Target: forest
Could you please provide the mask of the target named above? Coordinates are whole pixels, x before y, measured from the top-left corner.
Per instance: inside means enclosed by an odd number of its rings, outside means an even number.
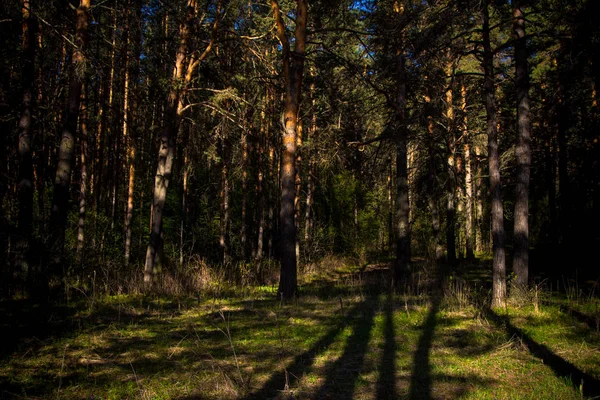
[[[0,399],[179,399],[600,399],[600,275],[595,252],[600,240],[600,82],[600,3],[594,0],[3,0],[0,6],[0,236]]]

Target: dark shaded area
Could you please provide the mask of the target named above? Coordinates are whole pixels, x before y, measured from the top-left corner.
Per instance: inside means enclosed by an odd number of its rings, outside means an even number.
[[[600,332],[600,315],[590,315],[586,314],[566,305],[560,305],[560,311],[564,312],[580,322],[584,323],[592,330],[596,332]]]
[[[515,336],[519,337],[527,347],[530,353],[541,360],[553,370],[556,376],[561,377],[569,377],[576,388],[583,384],[583,394],[586,396],[595,397],[600,395],[600,381],[592,376],[586,373],[568,361],[559,356],[546,346],[537,342],[519,328],[513,325],[508,317],[500,315],[492,310],[488,310],[487,315],[488,319],[494,322],[500,328],[504,328],[509,337]]]
[[[387,299],[384,306],[385,322],[384,331],[385,341],[379,367],[379,379],[376,386],[377,390],[376,398],[380,400],[388,399],[392,400],[397,398],[396,387],[396,357],[397,347],[395,339],[394,312],[394,292],[390,290],[387,295]]]
[[[430,361],[430,353],[437,321],[437,314],[439,310],[441,302],[441,296],[437,295],[432,297],[432,304],[426,318],[421,327],[422,331],[414,357],[409,396],[410,399],[431,399],[431,393],[432,381]]]
[[[378,307],[378,302],[376,298],[372,298],[365,301],[365,306],[353,321],[353,333],[347,340],[343,354],[333,363],[327,367],[325,382],[321,387],[315,397],[319,399],[352,399],[356,385],[362,369],[369,341],[374,324],[374,317]],[[394,352],[391,357],[396,357]]]

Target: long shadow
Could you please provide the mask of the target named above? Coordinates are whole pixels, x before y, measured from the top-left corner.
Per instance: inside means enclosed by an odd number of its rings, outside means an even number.
[[[430,289],[431,306],[425,319],[421,327],[422,331],[413,358],[413,366],[411,376],[409,397],[411,400],[424,399],[431,399],[432,379],[430,360],[430,354],[436,326],[438,325],[437,314],[440,308],[442,300],[442,283],[447,270],[440,262],[436,267],[436,273],[435,278]]]
[[[295,380],[311,368],[314,363],[316,356],[322,353],[334,343],[336,338],[340,332],[348,326],[350,322],[355,320],[362,311],[365,306],[366,301],[351,308],[345,318],[332,328],[322,337],[307,351],[295,357],[292,363],[283,370],[273,374],[267,382],[259,390],[244,397],[245,400],[273,398],[288,385],[295,383]],[[187,398],[192,399],[192,397]]]
[[[362,309],[360,315],[355,318],[352,324],[353,328],[353,332],[346,342],[343,353],[336,361],[327,368],[325,382],[314,397],[318,399],[330,398],[339,399],[352,399],[356,385],[362,369],[367,351],[372,329],[374,325],[374,317],[378,307],[378,302],[377,297],[372,297]]]
[[[439,310],[441,302],[441,295],[432,295],[432,304],[425,320],[422,325],[422,330],[413,359],[413,367],[411,375],[409,398],[414,400],[421,399],[431,399],[432,379],[430,361],[430,353],[437,321],[437,314]]]
[[[566,313],[575,319],[581,322],[586,324],[591,330],[598,332],[600,329],[600,315],[590,315],[577,310],[564,304],[560,304],[559,307],[561,311]]]
[[[600,395],[600,381],[591,375],[586,373],[568,361],[559,356],[546,346],[537,342],[519,328],[513,325],[508,317],[499,315],[492,310],[488,310],[487,315],[488,319],[492,320],[498,327],[504,327],[510,337],[515,336],[519,337],[527,347],[532,355],[542,360],[544,364],[550,366],[557,377],[570,377],[574,386],[578,388],[583,384],[583,395],[595,398]]]
[[[392,400],[397,398],[395,373],[396,375],[396,351],[397,351],[395,339],[394,312],[394,294],[393,290],[389,290],[387,296],[384,313],[385,313],[385,322],[384,331],[385,341],[379,367],[379,377],[376,389],[376,399],[381,400],[389,399]]]

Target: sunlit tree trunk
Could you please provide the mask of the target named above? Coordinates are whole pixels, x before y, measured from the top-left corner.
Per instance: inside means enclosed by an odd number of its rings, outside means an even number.
[[[446,227],[447,261],[451,264],[456,263],[456,237],[455,233],[456,217],[456,162],[456,148],[454,126],[453,87],[453,70],[452,62],[449,62],[446,69],[446,73],[449,79],[449,85],[446,91],[446,118],[448,139],[447,146],[448,153],[447,156],[447,172],[448,170],[447,191]]]
[[[82,0],[76,12],[76,46],[73,55],[73,70],[69,88],[68,105],[58,153],[58,161],[54,186],[54,193],[51,216],[53,231],[51,270],[51,274],[59,273],[62,265],[63,252],[67,219],[67,211],[72,167],[75,154],[75,140],[86,61],[84,51],[87,41],[87,33],[89,21],[89,11],[91,0]]]
[[[155,174],[151,216],[151,227],[150,238],[146,252],[144,271],[144,281],[149,287],[154,281],[156,276],[157,256],[162,245],[163,235],[162,229],[163,221],[163,215],[169,182],[171,177],[175,152],[176,136],[179,129],[181,117],[184,110],[181,100],[181,96],[190,82],[196,69],[211,51],[214,45],[222,12],[222,0],[217,3],[216,14],[213,24],[210,42],[202,53],[198,52],[192,52],[190,57],[190,42],[192,31],[196,17],[197,0],[188,0],[185,21],[180,25],[179,44],[171,81],[171,86],[165,107],[164,124],[160,137],[157,169]]]
[[[162,244],[162,233],[163,213],[166,201],[167,191],[171,176],[175,152],[176,135],[179,129],[180,120],[178,110],[182,88],[181,84],[185,75],[185,60],[187,56],[192,26],[195,19],[195,10],[192,4],[193,0],[189,0],[185,20],[180,26],[179,39],[179,47],[177,52],[175,65],[171,81],[171,87],[165,108],[164,125],[160,137],[157,171],[155,176],[152,206],[150,239],[147,249],[144,270],[144,282],[148,285],[152,283],[156,277],[158,261],[157,255]]]
[[[132,237],[132,230],[134,206],[135,174],[136,150],[136,146],[133,127],[137,124],[136,115],[138,103],[137,92],[137,85],[139,73],[139,67],[141,30],[139,26],[141,23],[141,10],[142,4],[141,0],[136,0],[128,5],[134,7],[130,24],[127,34],[127,48],[132,47],[133,57],[130,57],[126,50],[125,73],[125,82],[123,111],[124,115],[123,124],[123,135],[127,149],[126,150],[126,162],[128,169],[127,200],[125,215],[125,263],[128,264],[130,260]],[[130,65],[133,60],[133,66]]]
[[[463,150],[465,173],[465,238],[466,258],[470,260],[474,259],[473,241],[473,180],[472,171],[471,148],[470,137],[469,135],[467,113],[467,95],[466,88],[463,84],[461,87],[461,95],[462,103],[461,107],[463,114],[462,136],[464,141]]]
[[[27,273],[27,279],[31,281],[33,272],[31,262],[30,252],[33,218],[33,192],[34,176],[32,156],[32,136],[34,97],[36,38],[36,23],[31,11],[32,3],[27,0],[22,0],[21,4],[22,10],[22,39],[23,53],[22,74],[21,78],[22,86],[21,114],[19,122],[18,152],[19,158],[18,183],[18,199],[19,203],[17,253],[16,269],[20,272]]]
[[[313,182],[314,166],[313,153],[305,150],[308,161],[308,170],[306,174],[307,183],[306,187],[307,195],[306,193],[305,216],[304,245],[306,249],[310,249],[310,241],[313,230],[313,211],[312,213],[314,190],[314,180]],[[315,84],[313,80],[310,86],[311,110],[312,114],[311,121],[307,134],[307,142],[310,148],[315,137],[317,129],[317,113],[315,107]],[[314,68],[310,68],[310,73],[313,79],[315,75]],[[305,250],[307,261],[310,259],[310,253]]]
[[[247,255],[247,202],[248,180],[248,133],[245,127],[242,136],[242,161],[241,159],[242,167],[242,191],[241,218],[240,239],[241,243],[242,259],[246,261]],[[251,123],[251,119],[247,123]]]
[[[87,88],[84,86],[82,89],[82,101],[80,123],[80,191],[78,219],[77,244],[77,249],[76,256],[78,265],[83,262],[85,239],[86,211],[86,202],[88,178],[87,169],[88,137],[88,97],[86,92]]]
[[[530,143],[531,137],[530,131],[529,104],[529,87],[527,55],[525,32],[525,19],[522,0],[513,0],[513,28],[515,39],[515,86],[517,98],[517,124],[518,136],[515,151],[515,156],[517,165],[515,194],[514,223],[514,241],[513,270],[515,274],[515,284],[523,288],[528,285],[529,253],[529,190],[531,155]]]
[[[428,177],[427,200],[431,215],[434,251],[434,258],[437,263],[443,258],[443,250],[441,238],[441,228],[438,199],[435,190],[437,186],[436,161],[435,143],[436,143],[434,124],[432,112],[431,97],[426,94],[425,99],[426,106],[428,139],[427,141],[428,153]]]
[[[283,50],[283,74],[286,90],[284,111],[282,117],[282,124],[284,129],[281,176],[282,197],[280,215],[280,254],[281,260],[280,279],[278,293],[282,298],[293,298],[297,293],[297,265],[295,245],[296,241],[295,210],[294,204],[295,196],[295,172],[296,140],[304,64],[304,58],[306,37],[307,5],[306,0],[297,0],[294,42],[294,52],[290,51],[290,43],[285,30],[285,25],[277,0],[270,0],[276,24],[277,34]]]
[[[295,237],[295,250],[297,263],[301,264],[300,255],[300,243],[299,241],[300,235],[298,234],[300,221],[301,203],[300,198],[301,200],[302,179],[301,175],[302,157],[301,153],[302,149],[303,123],[301,118],[298,118],[298,122],[296,140],[296,148],[297,150],[295,164],[295,185],[294,208],[294,217],[296,234]]]
[[[226,137],[222,137],[220,146],[221,170],[220,216],[220,233],[219,242],[223,264],[227,265],[231,262],[230,255],[230,239],[229,235],[230,221],[230,188],[229,175],[230,151],[228,140]],[[222,135],[226,136],[228,132],[221,132]]]
[[[492,307],[501,307],[505,306],[506,292],[506,282],[503,207],[501,193],[500,168],[498,144],[497,115],[495,100],[493,57],[490,41],[489,9],[489,0],[486,1],[482,9],[483,19],[483,27],[482,31],[484,52],[483,56],[484,82],[484,98],[486,111],[488,142],[488,155],[490,182],[492,230],[493,270],[493,284]]]

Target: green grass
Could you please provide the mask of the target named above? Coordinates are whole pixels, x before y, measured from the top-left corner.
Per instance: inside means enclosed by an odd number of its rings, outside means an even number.
[[[357,268],[347,268],[342,271],[312,277],[303,284],[304,295],[295,302],[283,304],[275,300],[270,286],[225,299],[207,298],[172,299],[137,296],[116,296],[98,300],[91,308],[89,302],[60,309],[39,309],[24,303],[0,303],[2,330],[12,334],[11,339],[3,341],[0,363],[0,398],[69,399],[248,399],[254,398],[409,399],[581,399],[578,383],[573,384],[569,375],[556,366],[562,360],[574,370],[596,379],[600,376],[600,336],[586,324],[575,319],[557,305],[542,304],[539,312],[528,306],[487,314],[474,307],[423,293],[411,296],[393,295],[381,289],[387,274],[369,267],[360,278],[353,274]],[[599,395],[588,390],[584,381],[584,394]]]

